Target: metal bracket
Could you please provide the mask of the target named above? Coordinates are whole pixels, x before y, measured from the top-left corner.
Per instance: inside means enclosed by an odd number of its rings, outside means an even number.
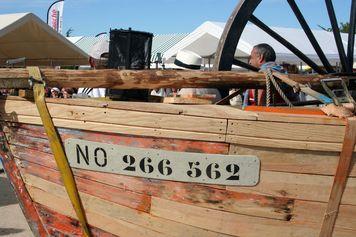
[[[324,79],[320,80],[321,84],[326,92],[332,99],[335,105],[340,106],[342,106],[342,103],[351,103],[355,105],[355,102],[348,89],[346,84],[343,79],[339,78],[327,78],[329,79]],[[339,83],[340,83],[342,87],[342,89],[335,90],[331,90],[328,85],[328,83],[334,83],[332,84]],[[335,92],[340,91],[342,91],[346,97],[338,97]]]
[[[43,84],[45,88],[46,84],[45,81],[41,80],[38,80],[36,79],[32,76],[30,76],[28,80],[30,88],[32,89],[35,84]]]

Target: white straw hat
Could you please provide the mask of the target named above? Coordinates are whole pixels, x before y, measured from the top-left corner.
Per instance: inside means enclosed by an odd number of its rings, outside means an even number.
[[[194,52],[186,50],[179,50],[177,54],[174,63],[176,67],[174,68],[189,69],[197,70],[201,68],[202,61],[202,57]]]
[[[101,39],[94,44],[91,49],[89,53],[90,56],[95,59],[101,59],[102,55],[106,53],[109,53],[109,40],[105,38],[103,39]]]

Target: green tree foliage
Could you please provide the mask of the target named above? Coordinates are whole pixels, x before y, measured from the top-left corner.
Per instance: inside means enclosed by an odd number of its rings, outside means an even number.
[[[346,23],[340,22],[339,28],[341,33],[348,33],[349,31],[350,26],[349,23]],[[332,32],[332,28],[327,28],[320,25],[317,26],[324,30],[330,32]]]
[[[72,34],[74,30],[74,29],[70,27],[67,31],[66,33],[66,37],[70,37]]]

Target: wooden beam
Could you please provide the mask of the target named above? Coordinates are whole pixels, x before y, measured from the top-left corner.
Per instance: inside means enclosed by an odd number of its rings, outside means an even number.
[[[191,71],[165,70],[116,70],[112,69],[104,70],[68,70],[40,69],[44,78],[47,86],[54,87],[72,87],[74,88],[87,87],[93,88],[100,87],[115,89],[147,89],[192,87],[197,88],[207,88],[222,87],[226,88],[235,87],[253,88],[265,86],[265,77],[263,73],[247,72],[215,71],[217,72]],[[0,88],[29,88],[28,78],[29,78],[27,69],[0,69]],[[327,77],[316,75],[296,75],[288,75],[288,78],[300,83],[309,83],[319,86],[319,80]]]

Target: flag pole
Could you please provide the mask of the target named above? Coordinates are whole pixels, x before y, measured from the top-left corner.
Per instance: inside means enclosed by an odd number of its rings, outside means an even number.
[[[46,22],[48,26],[48,24],[49,12],[53,5],[57,4],[56,3],[64,1],[65,0],[58,0],[54,2],[50,5],[50,6],[47,11],[47,17]]]

